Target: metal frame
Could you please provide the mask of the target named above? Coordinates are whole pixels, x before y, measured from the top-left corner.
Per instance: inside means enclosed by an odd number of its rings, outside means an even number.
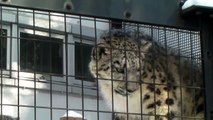
[[[159,24],[163,25],[176,27],[193,28],[197,28],[196,24],[187,23],[181,18],[180,13],[181,12],[180,5],[181,4],[179,0],[158,0],[160,1],[152,0],[98,0],[91,0],[89,1],[79,0],[28,0],[9,0],[11,1],[5,4],[7,5],[11,5],[28,8],[41,9],[63,12],[80,15],[80,14],[84,15],[100,17],[113,19],[117,19],[128,20],[136,22],[142,22],[152,24]],[[193,18],[190,20],[194,20]]]
[[[150,25],[171,26],[175,28],[179,28],[179,27],[192,30],[200,30],[201,34],[204,70],[205,71],[206,103],[206,112],[207,120],[213,119],[213,103],[212,105],[213,97],[211,91],[212,91],[213,83],[212,81],[213,77],[213,63],[212,59],[213,47],[213,41],[212,43],[213,35],[212,36],[213,28],[212,19],[208,16],[213,13],[210,9],[206,10],[206,8],[202,8],[204,14],[196,16],[197,9],[200,10],[200,8],[195,8],[189,9],[181,14],[179,6],[179,1],[172,0],[172,1],[163,0],[159,1],[153,0],[146,1],[136,0],[102,0],[103,1],[95,0],[91,0],[86,2],[81,0],[70,0],[65,1],[61,0],[11,0],[11,2],[4,5],[7,6],[12,6],[22,8],[36,9],[41,10],[45,10],[49,12],[53,12],[58,11],[56,12],[78,15],[91,16],[101,18],[105,18],[113,20],[124,21],[133,21],[136,23],[149,23]],[[66,4],[73,6],[67,9]],[[206,15],[206,11],[208,11]]]

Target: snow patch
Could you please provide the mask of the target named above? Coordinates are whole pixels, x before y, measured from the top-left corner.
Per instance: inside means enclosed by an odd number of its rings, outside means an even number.
[[[71,117],[78,118],[82,118],[82,115],[74,111],[68,111],[68,116],[66,112],[62,117],[68,117],[66,116]]]
[[[182,7],[182,10],[186,9],[192,6],[197,6],[208,7],[212,7],[213,9],[213,0],[187,0]]]

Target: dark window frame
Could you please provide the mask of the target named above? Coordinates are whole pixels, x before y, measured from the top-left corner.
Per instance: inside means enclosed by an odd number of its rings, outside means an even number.
[[[63,64],[64,57],[63,50],[63,38],[59,38],[40,35],[22,32],[20,32],[20,70],[23,72],[32,72],[45,73],[57,75],[61,75],[64,73]],[[23,49],[30,50],[31,50],[32,54],[26,53],[25,54]],[[58,61],[54,61],[53,57],[57,59],[57,58],[61,60]],[[54,56],[53,52],[54,53],[55,53],[58,52],[58,56]],[[57,47],[59,48],[55,51],[53,47]],[[53,66],[57,64],[57,62],[60,62],[58,66]],[[29,47],[30,48],[25,48],[28,46],[26,46],[28,43]],[[49,59],[49,63],[48,61],[45,61],[45,59]],[[26,56],[29,55],[28,58],[23,57]],[[46,56],[50,55],[49,58]],[[60,44],[59,46],[56,44]],[[25,37],[22,36],[25,35]],[[30,63],[29,64],[29,65],[26,64]],[[25,47],[24,45],[25,43]],[[31,61],[30,59],[31,57]],[[36,62],[35,60],[36,58]]]
[[[7,38],[8,34],[7,36],[8,32],[8,30],[3,28],[1,29],[0,30],[0,59],[1,57],[0,62],[0,69],[7,69],[7,45],[8,43]]]
[[[74,52],[75,56],[75,79],[80,80],[84,80],[94,82],[94,80],[90,72],[89,71],[89,67],[88,67],[90,60],[91,57],[90,57],[93,46],[90,44],[79,42],[75,41],[74,43],[75,49],[75,54]]]

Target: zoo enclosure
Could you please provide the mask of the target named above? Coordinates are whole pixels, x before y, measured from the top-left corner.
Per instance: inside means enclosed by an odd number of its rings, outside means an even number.
[[[70,14],[66,11],[61,12],[60,9],[51,10],[45,10],[38,8],[34,9],[26,7],[31,5],[27,3],[25,7],[11,6],[6,5],[1,7],[1,19],[2,37],[6,39],[1,43],[3,47],[7,43],[7,48],[2,47],[2,56],[1,67],[5,69],[1,69],[1,83],[5,82],[1,90],[3,95],[5,91],[15,91],[16,100],[11,103],[4,103],[6,96],[1,96],[2,101],[2,113],[5,106],[9,106],[13,109],[15,109],[16,117],[22,118],[22,108],[34,114],[30,117],[34,119],[39,119],[39,115],[41,111],[47,111],[49,119],[55,119],[55,113],[65,113],[67,109],[80,111],[84,117],[88,118],[87,115],[91,116],[95,116],[96,119],[105,118],[109,118],[112,116],[110,110],[105,110],[101,100],[99,100],[99,93],[90,76],[83,76],[89,71],[84,71],[87,61],[83,61],[85,57],[89,57],[88,54],[91,47],[102,32],[111,28],[112,15],[108,17],[101,17],[78,14]],[[166,17],[162,20],[157,21],[151,20],[154,24],[145,24],[139,21],[138,23],[139,18],[135,18],[133,13],[132,19],[123,21],[124,28],[128,30],[140,29],[160,41],[168,43],[172,47],[180,46],[179,50],[185,51],[186,57],[197,58],[196,62],[200,65],[202,60],[206,61],[205,52],[211,54],[208,48],[204,47],[204,54],[201,56],[200,32],[195,29],[197,26],[188,25],[187,29],[178,29],[184,25],[180,23],[177,28],[173,21],[179,20],[178,15],[165,26],[165,19],[169,19]],[[42,47],[44,48],[48,46],[44,42],[49,42],[52,44],[47,48],[50,50],[42,49],[50,54],[50,58],[54,59],[53,61],[49,59],[51,63],[45,68],[39,69],[35,66],[41,66],[47,64],[42,60],[46,59],[44,55],[39,56],[42,62],[39,63],[31,58],[37,58],[36,53],[42,54],[42,51],[31,50],[32,54],[25,52],[28,48],[23,46],[29,45],[36,48]],[[22,103],[21,93],[27,93],[21,90],[28,90],[29,94],[34,94],[29,99],[35,101],[32,103]],[[73,98],[69,98],[71,92],[73,95],[77,95],[80,106],[70,106]],[[63,101],[65,101],[63,105],[58,105],[54,106],[58,101],[54,99],[60,93],[64,93]],[[40,106],[39,99],[41,98],[45,98],[47,102]],[[57,52],[59,53],[55,56],[51,55],[51,52]],[[126,9],[134,10],[134,8],[122,6]],[[45,93],[37,94],[38,89]],[[123,10],[119,11],[122,13],[119,17],[123,18]],[[92,106],[87,106],[89,102],[93,102]],[[57,51],[54,51],[51,47],[57,48]],[[7,50],[6,55],[4,55],[4,50]],[[77,60],[81,63],[77,63],[78,67],[76,67]],[[172,38],[175,41],[168,41]],[[133,22],[130,20],[136,20],[137,22]],[[38,40],[38,42],[28,42],[31,41],[35,41]],[[86,78],[90,80],[82,81]],[[69,63],[69,61],[74,61],[76,62]],[[149,18],[143,21],[149,21]],[[80,53],[76,53],[76,51],[81,51]],[[190,26],[193,30],[188,29]],[[50,97],[44,97],[41,95],[48,96]],[[184,40],[182,44],[180,40]],[[114,13],[112,9],[111,14]],[[8,86],[11,88],[7,90]],[[210,27],[205,29],[211,29]],[[73,51],[71,53],[67,51]],[[26,58],[22,56],[28,56]],[[30,63],[26,63],[27,60]],[[59,70],[54,68],[60,68]],[[13,90],[11,87],[16,89]],[[14,4],[19,4],[18,2]],[[10,80],[5,80],[5,78]],[[69,99],[71,100],[69,104]]]

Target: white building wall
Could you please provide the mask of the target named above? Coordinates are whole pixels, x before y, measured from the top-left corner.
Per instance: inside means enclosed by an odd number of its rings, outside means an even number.
[[[47,75],[43,80],[39,78],[44,75],[22,72],[17,72],[19,69],[18,62],[17,45],[19,36],[19,32],[35,33],[40,35],[49,36],[48,30],[53,31],[57,31],[68,35],[68,43],[74,43],[73,34],[79,34],[90,37],[98,37],[102,32],[106,30],[109,26],[107,22],[96,22],[96,31],[94,28],[95,24],[93,19],[89,18],[85,21],[83,18],[81,22],[78,16],[66,16],[66,21],[63,14],[49,13],[48,12],[36,11],[33,16],[33,10],[20,9],[17,12],[17,9],[8,7],[2,7],[2,11],[0,13],[2,17],[0,18],[3,22],[7,23],[8,37],[8,48],[11,41],[12,41],[12,49],[8,49],[7,56],[7,70],[9,70],[11,65],[13,70],[11,73],[8,71],[1,71],[6,75],[2,75],[0,82],[2,81],[0,88],[2,99],[1,104],[3,104],[1,114],[16,117],[20,116],[20,120],[34,120],[36,115],[36,120],[57,120],[66,113],[66,108],[71,109],[79,110],[78,113],[82,114],[82,109],[84,109],[84,115],[87,120],[96,120],[98,116],[103,120],[111,120],[111,113],[99,113],[95,111],[110,111],[102,99],[100,94],[97,98],[97,91],[94,86],[94,82],[85,82],[83,83],[91,88],[84,88],[84,95],[82,95],[82,89],[81,87],[82,81],[74,78],[69,78],[67,83],[69,86],[66,92],[66,81],[65,77],[58,77],[54,76],[50,79]],[[68,60],[71,61],[68,65],[68,75],[75,75],[74,66],[75,63],[74,58],[74,45],[68,47]],[[43,28],[46,32],[38,31],[33,31],[34,26],[35,27]],[[51,34],[51,36],[58,37],[63,39],[66,37],[64,36]],[[61,84],[52,84],[52,88],[50,82],[52,80],[56,82],[61,82]],[[30,29],[22,28],[18,25],[25,25]],[[9,54],[11,53],[12,58],[10,63],[10,59]],[[65,69],[66,64],[64,64],[64,73],[66,72]],[[84,106],[81,105],[84,100]],[[68,96],[68,102],[66,100]]]
[[[66,104],[68,104],[68,109],[73,110],[71,109],[76,109],[72,111],[82,114],[82,109],[84,109],[84,116],[87,120],[97,120],[98,111],[106,111],[110,112],[110,111],[103,100],[99,98],[99,109],[97,106],[97,98],[93,96],[84,96],[84,108],[82,106],[82,97],[81,95],[73,94],[69,94],[68,97],[68,103],[66,103],[66,95],[67,94],[58,92],[52,93],[52,100],[51,102],[50,95],[50,91],[46,91],[38,90],[35,95],[33,90],[32,90],[25,88],[20,88],[19,91],[19,104],[18,101],[18,88],[9,87],[3,86],[3,96],[2,94],[3,99],[2,104],[4,104],[2,111],[3,115],[7,115],[15,117],[18,117],[18,105],[19,107],[19,114],[20,120],[34,120],[36,114],[36,120],[57,120],[66,113]],[[99,112],[99,117],[104,120],[110,120],[111,118],[111,114],[109,113],[103,113]],[[50,105],[52,101],[52,110],[51,112]],[[51,119],[51,115],[52,115],[52,119]]]

